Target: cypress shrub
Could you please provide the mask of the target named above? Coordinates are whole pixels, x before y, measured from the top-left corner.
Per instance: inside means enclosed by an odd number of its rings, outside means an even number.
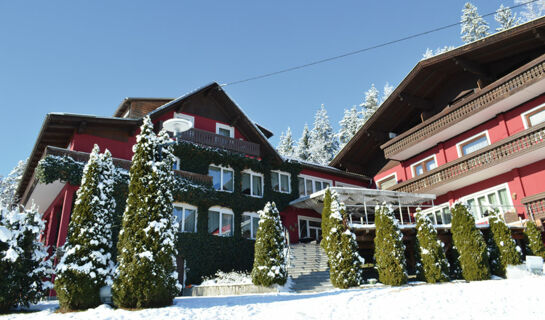
[[[279,213],[274,202],[267,202],[263,210],[259,211],[260,220],[256,236],[253,268],[251,274],[253,284],[267,287],[274,284],[283,285],[287,282],[287,277],[285,235],[283,229]]]
[[[455,279],[459,280],[463,279],[462,270],[460,263],[459,257],[460,257],[459,253],[455,245],[452,245],[450,249],[451,250],[448,250],[446,255],[449,263],[449,275],[450,279]]]
[[[331,228],[329,223],[330,219],[331,211],[331,193],[329,188],[327,188],[324,196],[323,203],[323,207],[321,220],[322,238],[320,244],[323,249],[327,251],[328,241],[328,236]]]
[[[416,216],[417,244],[418,244],[417,251],[421,261],[420,270],[419,272],[422,279],[429,283],[444,282],[448,281],[449,266],[443,249],[444,245],[437,237],[437,232],[428,216],[421,213],[420,209],[417,209]]]
[[[380,282],[387,285],[401,285],[406,283],[408,278],[406,270],[405,247],[402,240],[403,236],[399,229],[398,222],[395,218],[392,209],[383,204],[382,206],[377,206],[375,210],[375,215],[376,235],[374,240],[375,248],[375,260]]]
[[[536,225],[534,221],[528,221],[525,228],[524,232],[526,248],[526,254],[528,255],[539,256],[545,259],[545,247],[543,243],[541,229]]]
[[[134,154],[130,171],[129,193],[120,232],[118,246],[118,266],[113,286],[113,296],[114,302],[118,307],[131,308],[162,307],[172,304],[173,299],[181,290],[176,269],[176,257],[177,253],[175,236],[178,228],[172,212],[172,197],[171,188],[173,184],[172,172],[171,172],[173,157],[169,148],[162,148],[162,159],[157,146],[171,140],[163,131],[157,137],[153,131],[153,125],[149,117],[145,117],[137,139],[137,143],[133,148]]]
[[[498,250],[499,254],[500,267],[497,275],[505,278],[505,274],[507,265],[517,265],[522,263],[521,256],[519,252],[520,248],[518,248],[515,241],[512,237],[511,232],[497,211],[494,211],[489,217],[490,233],[492,239]]]
[[[71,216],[67,240],[62,249],[63,254],[56,268],[55,288],[61,309],[78,310],[92,308],[101,304],[99,293],[101,287],[112,284],[114,265],[112,258],[112,226],[116,203],[113,196],[115,170],[110,152],[106,150],[104,154],[99,154],[99,148],[96,143],[84,168],[81,186],[78,190],[74,209]]]
[[[502,266],[500,258],[500,251],[497,245],[491,232],[484,235],[487,246],[487,253],[489,257],[489,262],[490,270],[491,274],[502,277],[505,277],[506,270]]]
[[[476,227],[474,218],[468,210],[466,206],[458,203],[451,209],[452,217],[452,225],[451,230],[454,243],[460,255],[459,259],[462,270],[463,278],[468,281],[485,280],[490,278],[490,272],[488,260],[487,247],[482,234]]]

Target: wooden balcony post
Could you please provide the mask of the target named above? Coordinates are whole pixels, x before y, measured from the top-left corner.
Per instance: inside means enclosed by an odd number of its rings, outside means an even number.
[[[58,237],[57,242],[57,248],[65,244],[67,235],[69,222],[72,209],[72,202],[74,194],[75,188],[67,183],[62,206],[62,210],[60,228]]]

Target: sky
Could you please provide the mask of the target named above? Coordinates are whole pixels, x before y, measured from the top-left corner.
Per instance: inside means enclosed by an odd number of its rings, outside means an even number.
[[[214,81],[223,84],[364,48],[459,21],[464,1],[453,0],[379,1],[150,1],[0,1],[0,151],[0,175],[7,175],[19,160],[26,158],[30,155],[47,112],[60,112],[111,116],[124,97],[178,97]],[[387,81],[394,86],[399,84],[421,58],[426,48],[462,45],[459,26],[446,30],[334,61],[264,79],[223,87],[226,91],[252,119],[276,134],[269,140],[276,147],[281,133],[290,126],[297,141],[305,123],[312,126],[314,114],[324,103],[336,131],[345,109],[362,102],[366,91],[374,84],[381,90]],[[473,2],[482,14],[495,11],[501,3],[507,6],[513,5],[512,0],[502,1],[481,0]],[[496,26],[493,17],[487,17],[492,31]]]

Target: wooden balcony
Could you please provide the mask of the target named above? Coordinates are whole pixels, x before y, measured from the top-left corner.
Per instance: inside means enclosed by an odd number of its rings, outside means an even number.
[[[521,200],[522,204],[526,206],[527,211],[533,219],[540,222],[539,225],[541,225],[541,220],[545,218],[545,191],[531,196],[526,197]]]
[[[392,139],[381,146],[387,159],[405,160],[429,148],[429,146],[444,141],[494,117],[499,113],[503,112],[530,99],[543,93],[545,74],[545,54],[539,58],[527,64],[499,79],[493,83],[455,104],[446,108],[441,112],[409,130]]]
[[[391,190],[415,193],[430,192],[428,193],[442,194],[447,191],[463,187],[483,180],[531,163],[543,159],[543,152],[541,148],[545,147],[545,122],[537,126],[530,128],[458,159],[438,167],[424,174],[395,185],[390,188]]]
[[[260,145],[252,142],[231,138],[200,129],[193,128],[181,134],[181,139],[190,142],[210,147],[214,147],[256,157],[260,157]]]

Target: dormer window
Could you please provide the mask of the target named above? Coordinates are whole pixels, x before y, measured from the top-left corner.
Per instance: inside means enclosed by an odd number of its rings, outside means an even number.
[[[216,134],[232,138],[234,138],[234,127],[219,123],[216,123]]]

